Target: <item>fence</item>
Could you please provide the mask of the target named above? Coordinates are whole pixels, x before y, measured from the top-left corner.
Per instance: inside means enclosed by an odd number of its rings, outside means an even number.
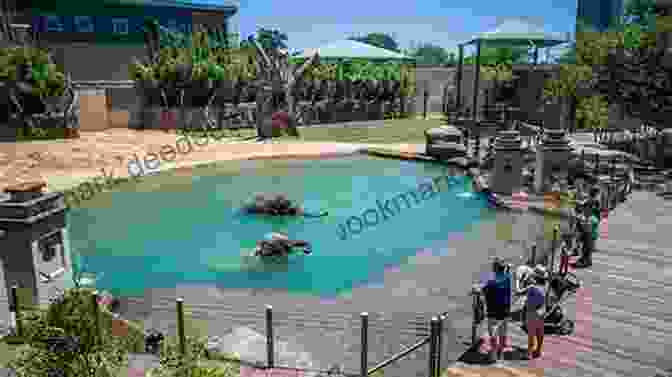
[[[186,326],[204,328],[209,335],[217,334],[222,336],[211,337],[212,346],[226,353],[237,353],[246,364],[264,368],[299,369],[308,372],[325,373],[329,371],[351,376],[361,376],[365,365],[367,375],[386,368],[385,376],[405,377],[426,370],[430,354],[435,355],[432,362],[435,369],[448,363],[448,354],[441,351],[442,336],[436,334],[450,334],[445,315],[433,315],[441,324],[441,328],[433,328],[427,317],[420,314],[405,314],[359,313],[325,305],[279,310],[274,306],[266,306],[263,310],[252,299],[247,306],[239,299],[234,304],[218,303],[205,305],[195,304],[186,308]],[[175,305],[172,299],[165,297],[158,300],[157,305],[152,304],[152,319],[149,324],[155,324],[161,332],[179,335],[179,322],[175,322]],[[409,346],[400,350],[400,344]],[[395,369],[387,369],[394,364]],[[435,339],[434,346],[431,339]]]
[[[441,366],[448,364],[447,355],[441,348],[446,342],[443,336],[448,330],[446,313],[433,316],[429,322],[418,315],[412,327],[398,328],[400,320],[404,321],[408,318],[387,318],[377,313],[334,313],[316,318],[305,313],[289,313],[277,312],[269,305],[262,311],[249,308],[220,308],[216,314],[209,305],[196,305],[186,308],[183,300],[162,298],[158,306],[152,306],[152,321],[161,332],[175,336],[182,351],[187,334],[209,336],[210,349],[225,353],[238,353],[241,364],[262,369],[291,369],[317,373],[335,373],[347,376],[367,376],[394,365],[394,370],[386,369],[386,377],[418,375],[437,377]],[[12,287],[10,299],[10,312],[14,314],[14,318],[21,318],[23,309],[18,306],[17,288]],[[12,321],[17,336],[22,334],[21,321]],[[310,349],[302,349],[286,339],[301,342]],[[100,317],[99,305],[95,305],[94,319]],[[205,327],[206,334],[198,334],[199,325]],[[308,353],[316,356],[314,360],[305,360]],[[412,345],[400,350],[398,345],[403,343]],[[233,331],[226,331],[225,327],[233,327]],[[97,292],[92,299],[98,302]],[[99,335],[101,323],[97,321]],[[211,335],[225,333],[223,337]],[[291,326],[292,322],[300,326]]]
[[[201,128],[205,122],[216,128],[227,128],[236,129],[257,127],[256,89],[250,87],[217,89],[217,95],[208,106],[160,106],[161,101],[157,101],[154,97],[163,97],[164,101],[172,100],[175,95],[150,93],[144,100],[152,98],[151,104],[140,105],[138,94],[133,81],[126,81],[77,81],[72,84],[78,89],[104,89],[108,110],[119,110],[117,103],[123,104],[121,110],[129,111],[129,126],[139,128],[160,128],[165,125],[163,113],[168,112],[183,121],[179,123],[186,128],[197,122],[197,128]],[[401,96],[398,89],[369,88],[361,85],[355,86],[348,82],[324,82],[319,87],[303,88],[297,90],[297,120],[300,126],[343,122],[381,120],[390,114],[404,112],[409,113],[413,111],[415,98],[406,98]],[[182,96],[187,103],[188,95],[183,92]]]

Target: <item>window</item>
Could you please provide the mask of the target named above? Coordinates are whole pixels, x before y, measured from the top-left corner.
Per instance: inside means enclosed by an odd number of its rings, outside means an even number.
[[[46,16],[47,31],[50,32],[63,32],[64,30],[64,25],[63,18],[60,16]]]
[[[191,29],[189,24],[180,24],[179,27],[179,31],[183,33],[191,33]]]
[[[179,31],[177,23],[178,22],[174,19],[170,19],[169,21],[168,19],[167,27],[170,31],[174,32],[178,32]]]
[[[94,24],[93,17],[89,16],[74,16],[74,24],[75,32],[84,32],[89,33],[94,32]]]
[[[113,33],[118,34],[128,34],[129,32],[129,22],[127,18],[113,18],[112,21],[112,29]]]

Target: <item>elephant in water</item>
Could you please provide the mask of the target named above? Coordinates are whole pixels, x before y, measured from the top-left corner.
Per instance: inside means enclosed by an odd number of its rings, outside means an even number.
[[[271,233],[270,239],[258,241],[257,244],[254,255],[262,257],[277,256],[285,256],[289,255],[294,247],[302,247],[304,254],[309,254],[312,252],[310,243],[302,240],[290,240],[285,234],[279,233]]]
[[[319,217],[327,215],[327,213],[313,214],[306,213],[303,208],[290,200],[283,194],[257,194],[253,200],[243,206],[243,210],[247,213],[252,214],[265,214],[277,216],[298,216]]]

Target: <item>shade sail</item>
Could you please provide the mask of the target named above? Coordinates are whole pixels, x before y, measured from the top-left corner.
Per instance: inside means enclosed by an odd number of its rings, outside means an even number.
[[[541,27],[532,24],[522,19],[509,19],[499,24],[495,29],[481,33],[472,38],[467,44],[474,43],[480,40],[484,46],[491,47],[524,47],[523,46],[544,48],[554,46],[568,42],[568,39],[559,34],[547,32]]]
[[[315,49],[308,49],[296,55],[297,58],[307,58],[313,55],[317,51],[321,60],[338,59],[364,59],[377,60],[400,61],[409,61],[414,59],[396,52],[373,46],[365,43],[349,40],[338,40]]]

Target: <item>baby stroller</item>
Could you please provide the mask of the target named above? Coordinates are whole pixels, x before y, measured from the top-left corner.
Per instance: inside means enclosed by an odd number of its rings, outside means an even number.
[[[548,274],[543,266],[538,265],[535,269],[535,273],[549,277],[547,300],[548,300],[544,316],[544,329],[546,334],[564,335],[568,335],[572,333],[574,329],[574,322],[566,317],[566,312],[562,305],[580,288],[581,283],[574,273],[568,272],[563,274],[555,272]],[[527,332],[525,315],[527,311],[524,303],[522,311],[521,326],[522,330]],[[532,279],[528,276],[526,281],[522,282],[521,286],[526,287],[532,284]]]

